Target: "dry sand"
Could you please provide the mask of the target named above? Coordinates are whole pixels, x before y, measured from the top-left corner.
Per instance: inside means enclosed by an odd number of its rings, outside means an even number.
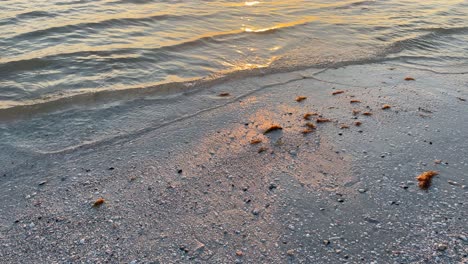
[[[316,69],[250,78],[223,83],[211,88],[186,92],[162,98],[156,96],[137,99],[127,103],[109,104],[104,109],[66,110],[1,124],[0,183],[0,263],[374,263],[466,263],[468,251],[467,207],[468,143],[468,102],[460,99],[468,99],[468,78],[463,74],[441,74],[381,64],[374,64],[323,70]],[[305,122],[303,114],[315,112],[332,121],[318,124],[316,129],[304,136]],[[416,176],[427,170],[439,171],[427,192],[418,188]],[[262,134],[272,124],[280,125],[284,129]],[[93,208],[93,203],[102,196],[104,204]],[[250,144],[251,139],[261,139],[261,144]],[[305,100],[296,103],[297,96],[306,96]],[[331,95],[340,89],[345,93]],[[404,81],[409,76],[416,80]]]

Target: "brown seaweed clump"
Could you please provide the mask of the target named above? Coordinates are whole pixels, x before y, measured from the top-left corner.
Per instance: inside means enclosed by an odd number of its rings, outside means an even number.
[[[317,118],[316,121],[318,123],[322,123],[331,122],[331,120],[326,118]]]
[[[362,125],[362,122],[358,121],[357,121],[354,123],[356,127],[357,125],[358,127]]]
[[[350,103],[353,104],[357,103],[361,103],[361,101],[356,99],[350,100]]]
[[[225,97],[230,96],[230,93],[224,92],[222,93],[221,93],[217,96],[221,97]]]
[[[105,200],[103,198],[99,198],[93,203],[93,207],[98,207],[105,203]]]
[[[342,94],[346,91],[341,90],[337,90],[339,91],[335,91],[331,94],[334,95]]]
[[[250,142],[250,144],[255,145],[263,142],[262,141],[261,139],[252,139]]]
[[[415,78],[411,77],[407,77],[403,80],[408,81],[415,81]]]
[[[418,184],[421,189],[426,190],[430,187],[432,178],[437,175],[438,175],[438,172],[434,171],[426,171],[419,175],[416,179],[418,180],[419,184]]]
[[[365,112],[363,113],[362,114],[362,115],[366,116],[370,116],[373,114],[370,112]]]
[[[357,115],[362,111],[355,109],[353,109],[352,111],[353,115]]]
[[[306,120],[311,120],[309,119],[313,116],[317,116],[319,114],[314,112],[310,112],[305,114],[304,114],[303,118]]]
[[[307,97],[303,96],[298,96],[295,100],[295,101],[300,102],[301,102],[307,99]]]
[[[313,132],[313,129],[307,128],[302,131],[300,132],[305,135]]]
[[[386,104],[385,103],[382,107],[383,110],[389,109],[392,107],[390,105]]]
[[[274,131],[280,130],[284,129],[279,125],[272,125],[264,131],[264,134],[267,134]]]

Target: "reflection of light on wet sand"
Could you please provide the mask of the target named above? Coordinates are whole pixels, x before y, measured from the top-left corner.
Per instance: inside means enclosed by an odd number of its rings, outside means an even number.
[[[255,179],[262,179],[268,182],[273,175],[284,174],[288,175],[303,186],[332,190],[344,186],[345,183],[353,181],[353,176],[349,173],[350,167],[349,158],[342,154],[335,153],[332,142],[328,140],[326,135],[320,135],[320,125],[316,131],[306,136],[301,134],[305,123],[302,118],[303,110],[300,106],[279,105],[274,110],[261,109],[247,116],[242,123],[228,125],[217,131],[200,139],[199,143],[194,148],[193,152],[198,153],[197,157],[180,157],[176,160],[186,160],[193,159],[193,164],[203,164],[205,173],[212,175],[210,170],[216,166],[215,174],[224,171],[228,174],[235,174],[240,172],[249,181]],[[273,124],[280,124],[285,129],[266,135],[262,132]],[[250,144],[251,139],[261,139],[261,143],[257,145]],[[266,152],[258,154],[258,149],[263,147],[268,148]],[[245,107],[249,107],[246,99]]]
[[[247,6],[252,6],[262,3],[258,1],[246,1],[244,4]]]

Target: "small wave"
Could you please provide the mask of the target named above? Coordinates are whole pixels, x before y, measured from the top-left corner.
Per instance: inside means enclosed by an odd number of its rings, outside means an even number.
[[[31,11],[29,12],[23,13],[16,15],[16,17],[18,20],[34,18],[41,18],[43,17],[50,18],[58,16],[56,14],[44,11]]]
[[[376,1],[368,0],[366,1],[360,1],[349,3],[336,7],[334,8],[337,9],[348,9],[353,7],[364,6],[371,5],[376,3]]]

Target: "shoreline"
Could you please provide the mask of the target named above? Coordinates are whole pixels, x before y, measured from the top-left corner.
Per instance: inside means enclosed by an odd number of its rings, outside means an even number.
[[[17,263],[24,259],[51,262],[196,263],[306,262],[313,263],[367,263],[462,262],[467,260],[467,199],[468,139],[464,131],[468,131],[468,102],[467,77],[459,74],[439,74],[383,64],[345,66],[335,69],[311,69],[253,77],[223,83],[188,94],[162,100],[150,97],[108,106],[104,109],[71,110],[35,117],[34,122],[20,121],[2,126],[4,152],[0,154],[1,176],[0,257],[8,263]],[[308,112],[317,112],[333,121],[319,124],[314,132],[303,136],[304,123],[303,115]],[[439,174],[428,191],[419,190],[415,177],[426,170],[437,170]],[[263,131],[273,124],[280,124],[284,129],[264,135]],[[101,196],[106,202],[97,209],[91,205]],[[303,102],[295,102],[297,96],[308,97]],[[252,139],[261,139],[258,145],[249,144]],[[219,93],[230,93],[228,97],[219,97]],[[409,75],[416,81],[404,81]],[[353,116],[353,108],[362,112]],[[340,89],[345,93],[331,95]],[[387,103],[391,109],[381,109]],[[351,105],[350,100],[362,101]]]

